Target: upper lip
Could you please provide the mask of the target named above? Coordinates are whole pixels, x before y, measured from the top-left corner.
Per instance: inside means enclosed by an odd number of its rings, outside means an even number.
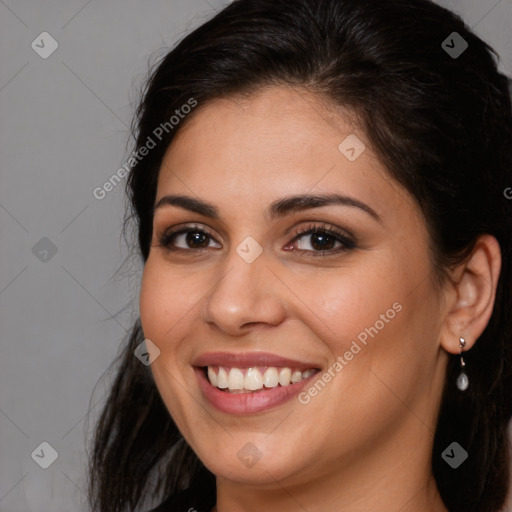
[[[300,370],[305,370],[315,368],[319,368],[317,364],[308,362],[295,360],[269,353],[263,352],[212,352],[205,353],[195,358],[192,364],[199,367],[210,366],[222,366],[239,368],[260,367],[287,367]]]

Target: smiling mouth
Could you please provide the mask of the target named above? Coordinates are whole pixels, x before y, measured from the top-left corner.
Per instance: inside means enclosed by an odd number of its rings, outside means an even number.
[[[201,367],[205,375],[211,385],[216,388],[227,393],[240,394],[249,394],[274,388],[292,386],[305,380],[321,370],[317,368],[313,368],[302,370],[289,367],[279,367],[273,366],[240,368],[214,365]]]

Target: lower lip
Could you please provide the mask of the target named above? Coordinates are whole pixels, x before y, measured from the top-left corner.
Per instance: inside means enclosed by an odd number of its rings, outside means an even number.
[[[284,386],[277,385],[276,387],[247,393],[231,393],[223,391],[211,385],[204,372],[203,368],[194,367],[199,383],[200,389],[207,400],[217,409],[225,413],[232,414],[244,414],[255,413],[267,410],[282,404],[288,401],[299,393],[305,387],[309,380],[315,377],[316,373],[305,379],[299,382]]]

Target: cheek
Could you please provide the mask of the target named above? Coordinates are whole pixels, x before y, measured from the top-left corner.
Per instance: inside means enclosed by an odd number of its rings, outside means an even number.
[[[166,351],[176,338],[176,334],[180,324],[187,315],[194,313],[191,309],[199,300],[204,291],[203,287],[195,287],[192,279],[181,275],[176,271],[150,255],[144,268],[141,285],[139,300],[141,322],[145,337],[150,339],[158,345],[161,351]]]
[[[315,276],[303,279],[295,290],[297,294],[310,308],[311,318],[317,317],[324,333],[318,333],[323,340],[331,345],[331,350],[340,355],[349,349],[351,342],[361,334],[360,339],[364,340],[366,331],[377,323],[378,331],[384,331],[389,323],[393,322],[397,314],[398,304],[394,310],[392,305],[403,300],[402,288],[396,283],[405,283],[404,274],[390,264],[381,261],[379,265],[363,264],[347,268],[331,269],[327,272],[316,272]]]
[[[151,340],[158,348],[160,352],[158,357],[153,361],[150,368],[157,387],[169,411],[173,417],[182,418],[185,406],[183,402],[185,398],[179,391],[184,388],[188,388],[190,384],[187,380],[193,377],[189,366],[190,356],[190,346],[182,341],[186,332],[192,329],[191,323],[198,311],[193,307],[200,301],[200,297],[204,294],[204,288],[194,287],[190,275],[187,280],[175,269],[171,269],[164,261],[150,256],[146,263],[142,278],[139,301],[141,324],[145,338]]]
[[[175,311],[172,307],[172,292],[168,291],[165,294],[165,279],[159,279],[154,265],[153,265],[149,259],[144,268],[139,298],[140,318],[145,338],[151,339],[155,343],[162,349],[161,343],[165,333],[169,311]]]
[[[404,389],[430,365],[427,359],[434,361],[432,353],[427,352],[435,345],[430,338],[436,335],[436,296],[428,278],[430,269],[428,259],[401,255],[390,251],[388,256],[380,255],[379,261],[368,259],[353,266],[322,273],[318,272],[315,279],[303,278],[295,290],[298,296],[302,297],[310,309],[303,321],[311,326],[316,325],[318,329],[315,334],[327,345],[333,362],[338,356],[343,357],[342,365],[343,371],[339,370],[335,375],[345,375],[337,380],[337,385],[364,382],[374,377],[372,371],[379,371],[395,386]]]
[[[150,255],[144,268],[139,296],[140,318],[145,338],[151,340],[161,351],[150,367],[157,387],[171,415],[182,432],[188,430],[183,420],[187,415],[187,411],[190,407],[189,395],[181,390],[189,388],[190,384],[187,379],[193,378],[192,370],[187,367],[190,358],[186,344],[181,343],[185,332],[191,329],[191,324],[194,320],[193,315],[198,313],[194,309],[204,292],[204,288],[194,287],[190,275],[188,280],[175,269],[171,269],[165,262]]]
[[[315,382],[299,397],[306,413],[318,419],[314,429],[331,429],[324,442],[336,454],[340,438],[356,443],[401,417],[411,414],[404,404],[411,402],[428,379],[425,349],[429,344],[425,340],[426,322],[433,297],[428,280],[411,292],[418,281],[391,263],[380,267],[366,266],[364,270],[341,271],[310,282],[305,280],[297,294],[307,298],[307,303],[311,308],[308,319],[302,318],[306,324],[319,326],[316,334],[329,349],[331,356],[329,367],[320,377],[326,384]]]

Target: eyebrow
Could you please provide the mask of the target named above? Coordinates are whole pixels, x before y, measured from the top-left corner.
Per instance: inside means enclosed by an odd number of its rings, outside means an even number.
[[[331,205],[340,205],[358,208],[366,213],[379,222],[382,222],[382,218],[368,205],[350,196],[334,193],[323,195],[310,194],[287,196],[273,202],[266,213],[270,220],[277,218],[283,217],[288,214],[300,211]],[[179,207],[213,219],[220,219],[219,210],[212,204],[189,196],[181,195],[167,195],[159,199],[154,208],[154,211],[165,206],[170,205]]]

